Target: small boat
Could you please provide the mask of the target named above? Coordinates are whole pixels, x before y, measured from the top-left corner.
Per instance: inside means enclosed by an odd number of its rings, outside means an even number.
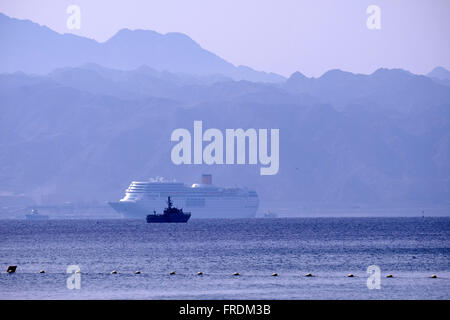
[[[27,214],[26,217],[27,220],[48,220],[50,216],[39,214],[37,209],[32,209],[31,214]]]
[[[190,212],[183,213],[183,209],[179,209],[173,206],[173,204],[169,196],[167,201],[168,205],[162,214],[157,214],[155,210],[153,214],[147,215],[146,219],[147,223],[186,223],[191,216]]]
[[[269,211],[263,214],[265,215],[262,217],[267,218],[276,218],[279,216],[276,213]]]

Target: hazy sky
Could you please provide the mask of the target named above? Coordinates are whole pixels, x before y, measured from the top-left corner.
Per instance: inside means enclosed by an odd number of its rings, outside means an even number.
[[[298,70],[309,76],[318,76],[329,69],[336,68],[359,73],[370,73],[380,67],[403,68],[416,73],[426,73],[439,64],[450,70],[450,0],[228,0],[129,0],[125,1],[97,0],[0,0],[0,12],[16,18],[29,19],[61,33],[71,32],[104,42],[122,28],[137,29],[149,29],[164,33],[176,31],[187,34],[204,48],[210,50],[235,65],[246,65],[258,70],[277,72],[287,76]],[[65,9],[73,3],[81,8],[81,29],[74,32],[66,27],[67,14]],[[369,30],[365,24],[369,16],[366,12],[367,7],[372,4],[381,7],[381,30]]]

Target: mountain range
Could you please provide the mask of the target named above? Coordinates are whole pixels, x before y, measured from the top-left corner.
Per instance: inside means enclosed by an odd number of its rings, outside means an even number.
[[[417,75],[401,69],[380,69],[368,75],[332,70],[317,78],[309,78],[296,71],[287,79],[247,69],[256,79],[237,76],[239,69],[194,45],[190,39],[178,34],[167,37],[150,32],[122,31],[104,44],[71,35],[61,35],[28,21],[21,21],[0,16],[0,39],[8,44],[1,52],[0,97],[0,209],[3,195],[21,195],[37,202],[48,201],[56,203],[118,200],[130,181],[159,176],[186,182],[197,182],[201,173],[212,173],[216,184],[226,186],[243,185],[256,189],[263,202],[293,203],[294,209],[333,206],[399,207],[404,206],[419,208],[437,206],[449,209],[450,203],[450,88],[441,76],[443,70],[426,75]],[[258,166],[185,165],[177,166],[170,161],[171,148],[170,133],[177,128],[186,128],[192,132],[193,120],[203,120],[205,128],[280,128],[280,171],[275,176],[260,176]],[[172,50],[178,45],[192,46],[193,52],[189,59],[203,53],[209,62],[186,65],[188,60],[179,60],[176,50],[168,59],[179,61],[166,68],[163,60],[154,55],[129,58],[134,49],[151,51],[151,43],[141,44],[142,36],[169,42],[165,50]],[[108,42],[112,53],[122,43],[126,43],[128,53],[99,62],[86,57],[100,56]],[[33,58],[23,51],[42,34],[47,41]],[[64,51],[75,43],[84,49],[69,57],[62,57]],[[12,41],[4,35],[13,33],[17,36]],[[181,44],[173,44],[174,39],[181,39]]]
[[[18,70],[28,73],[45,74],[57,68],[78,66],[87,63],[97,63],[107,67],[124,70],[131,70],[147,64],[156,70],[199,75],[207,75],[222,74],[237,80],[245,79],[251,81],[276,82],[284,81],[284,77],[273,73],[259,72],[245,66],[235,66],[216,55],[202,48],[194,41],[186,35],[181,33],[168,33],[164,35],[150,30],[135,30],[123,29],[118,32],[106,42],[100,43],[92,39],[82,37],[71,34],[60,34],[48,28],[27,20],[20,20],[12,18],[0,13],[0,42],[2,46],[0,53],[0,72],[13,72]]]

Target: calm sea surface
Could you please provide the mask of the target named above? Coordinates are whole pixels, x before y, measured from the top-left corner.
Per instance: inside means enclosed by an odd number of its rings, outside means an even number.
[[[3,299],[397,299],[450,299],[450,218],[294,218],[282,219],[192,220],[185,224],[151,224],[135,220],[64,220],[32,221],[0,220],[0,289]],[[381,269],[381,290],[368,290],[366,283],[368,275],[366,271],[369,265],[378,265]],[[81,270],[81,289],[68,290],[66,280],[70,275],[66,273],[68,265],[78,265]],[[15,275],[5,273],[8,265],[18,265]],[[312,273],[314,277],[303,277],[307,273]],[[356,277],[348,278],[348,273],[353,273]],[[393,274],[394,278],[386,278],[386,274]],[[233,276],[233,272],[239,272],[241,276]],[[109,274],[115,269],[119,274]],[[429,278],[436,273],[437,279]],[[204,276],[196,275],[200,270]],[[275,271],[279,277],[271,276]],[[142,274],[134,274],[139,269]],[[175,270],[175,275],[168,274]]]

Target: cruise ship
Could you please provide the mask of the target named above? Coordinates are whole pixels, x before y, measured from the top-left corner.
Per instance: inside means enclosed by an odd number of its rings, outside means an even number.
[[[212,185],[212,175],[203,173],[200,185],[196,183],[190,186],[180,182],[168,182],[161,179],[145,182],[133,181],[125,191],[125,195],[119,202],[109,202],[110,206],[126,218],[143,219],[150,213],[155,212],[162,212],[166,205],[167,198],[170,196],[175,206],[186,210],[192,212],[192,218],[245,218],[254,217],[258,208],[259,200],[257,193],[255,191],[244,188],[223,188]]]

